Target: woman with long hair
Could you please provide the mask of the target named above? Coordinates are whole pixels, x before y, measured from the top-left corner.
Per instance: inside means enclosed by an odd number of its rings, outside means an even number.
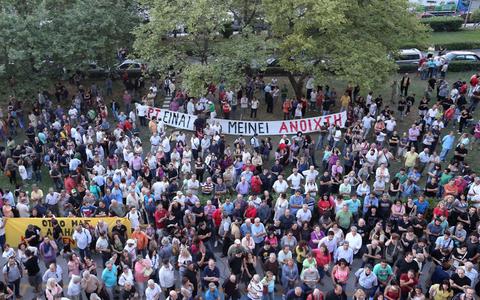
[[[350,273],[350,269],[346,260],[342,258],[342,259],[338,260],[337,264],[333,267],[332,272],[332,280],[334,284],[340,284],[344,289],[348,281]]]

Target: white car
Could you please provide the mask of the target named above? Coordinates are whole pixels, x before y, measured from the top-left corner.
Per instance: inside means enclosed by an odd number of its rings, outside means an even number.
[[[395,54],[394,59],[395,57],[395,62],[399,65],[418,65],[420,60],[424,57],[424,55],[420,50],[413,48],[409,49],[403,49],[399,50],[397,54]]]
[[[443,60],[449,63],[449,62],[456,61],[479,62],[480,62],[480,57],[476,53],[468,51],[453,51],[441,56]]]
[[[128,59],[119,64],[116,68],[117,71],[120,75],[123,74],[126,70],[129,75],[139,75],[143,72],[142,71],[147,69],[147,65],[143,62],[138,60],[132,60]]]

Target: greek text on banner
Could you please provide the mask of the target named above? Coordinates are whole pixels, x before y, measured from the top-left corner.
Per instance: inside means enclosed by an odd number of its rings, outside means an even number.
[[[342,128],[345,126],[347,117],[346,112],[342,112],[328,115],[309,118],[289,120],[279,121],[250,121],[219,119],[209,119],[208,123],[215,123],[221,126],[223,134],[232,135],[236,135],[253,136],[255,133],[259,135],[284,135],[295,134],[299,132],[307,133],[316,132],[320,130],[321,125],[326,124],[328,125],[333,124]],[[197,117],[193,115],[161,109],[149,106],[147,109],[147,118],[151,119],[153,117],[164,122],[168,126],[191,131],[195,131],[194,123]]]
[[[29,224],[39,227],[41,231],[41,236],[47,236],[52,237],[53,230],[53,226],[50,219],[44,218],[6,218],[5,221],[6,242],[13,247],[15,247],[25,239],[25,232]],[[63,240],[64,243],[74,243],[71,237],[77,225],[86,224],[91,227],[95,227],[99,221],[103,220],[108,225],[109,233],[117,220],[121,220],[123,225],[127,226],[127,233],[131,233],[131,225],[129,220],[125,218],[105,217],[107,218],[56,218],[62,230]]]

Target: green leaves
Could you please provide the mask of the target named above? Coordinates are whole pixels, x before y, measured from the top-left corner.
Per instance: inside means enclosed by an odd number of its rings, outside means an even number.
[[[407,1],[403,0],[384,1],[380,0],[360,1],[344,0],[326,1],[310,0],[288,0],[284,1],[264,0],[267,19],[270,23],[274,36],[282,39],[277,49],[280,59],[281,66],[292,73],[302,73],[313,74],[321,78],[335,77],[363,85],[368,88],[373,88],[384,81],[395,66],[388,58],[388,53],[398,50],[401,40],[407,37],[416,37],[420,40],[425,38],[427,30],[418,21],[415,17],[407,12]]]
[[[251,25],[261,13],[259,0],[198,0],[194,1],[184,0],[169,1],[165,0],[149,0],[148,5],[150,9],[150,22],[137,27],[134,32],[136,38],[134,45],[135,50],[138,55],[148,61],[154,68],[163,73],[167,73],[171,68],[182,71],[182,80],[181,84],[192,96],[202,96],[206,91],[205,84],[213,81],[217,82],[223,79],[229,88],[235,88],[244,82],[244,77],[249,68],[254,62],[261,66],[265,65],[266,53],[265,36],[255,32]],[[233,28],[234,18],[240,20],[240,30],[232,34],[225,34],[228,27]],[[179,27],[184,28],[188,34],[172,34]]]
[[[61,77],[61,68],[74,69],[85,62],[95,61],[101,66],[112,66],[116,63],[115,58],[116,51],[121,47],[130,47],[133,39],[132,30],[140,22],[131,0],[77,0],[73,1],[61,0],[54,0],[9,1],[1,0],[0,22],[0,66],[5,72],[0,73],[1,79],[15,77],[18,85],[14,92],[20,95],[28,96],[33,94],[39,89],[45,88],[45,82]],[[14,91],[2,89],[8,94]]]

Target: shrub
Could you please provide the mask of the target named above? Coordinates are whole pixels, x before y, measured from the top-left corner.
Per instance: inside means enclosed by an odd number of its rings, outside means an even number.
[[[480,8],[472,12],[469,18],[469,21],[475,23],[480,23]]]
[[[451,17],[447,16],[445,17],[436,17],[426,18],[421,20],[422,23],[428,25],[432,28],[432,30],[437,32],[446,31],[456,31],[460,30],[464,21],[461,17]]]

